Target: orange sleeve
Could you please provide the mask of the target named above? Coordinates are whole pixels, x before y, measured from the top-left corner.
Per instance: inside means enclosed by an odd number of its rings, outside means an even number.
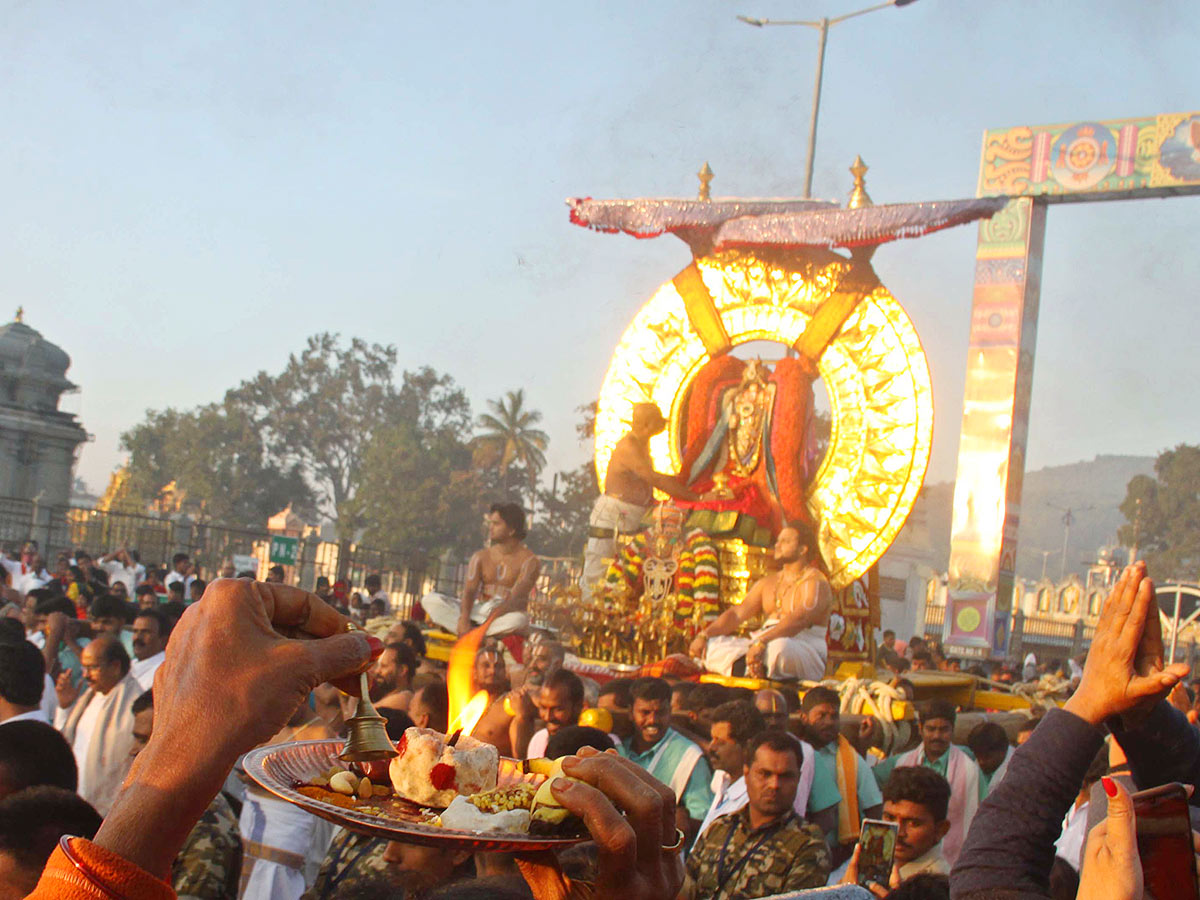
[[[51,856],[34,891],[28,896],[27,900],[176,900],[176,893],[170,885],[146,872],[127,860],[83,838],[70,838],[63,841]],[[70,855],[64,851],[64,844],[69,847]]]

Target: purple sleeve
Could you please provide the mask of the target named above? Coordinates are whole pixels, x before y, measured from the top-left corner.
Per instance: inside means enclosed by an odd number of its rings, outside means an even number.
[[[1051,710],[1025,743],[1016,750],[1009,763],[1007,773],[979,807],[951,876],[951,900],[963,900],[976,896],[995,896],[992,892],[1003,891],[1015,896],[1048,896],[1048,879],[1064,817],[1078,793],[1087,769],[1103,742],[1103,732],[1062,709]]]

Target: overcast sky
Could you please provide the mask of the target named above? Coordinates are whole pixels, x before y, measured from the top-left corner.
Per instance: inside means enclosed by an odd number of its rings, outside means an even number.
[[[735,14],[801,19],[856,10],[863,0],[704,0],[444,4],[272,2],[0,2],[0,304],[26,308],[26,322],[72,354],[70,377],[82,389],[63,401],[95,437],[82,451],[78,473],[98,492],[120,460],[118,437],[150,408],[208,403],[261,368],[276,372],[310,334],[327,329],[397,346],[402,367],[433,365],[466,387],[474,407],[517,386],[545,416],[552,467],[574,467],[589,452],[574,439],[575,408],[596,396],[615,342],[639,306],[689,259],[681,241],[594,234],[567,223],[567,196],[694,196],[698,166],[711,162],[715,195],[799,195],[817,39],[809,28],[749,28]],[[814,188],[816,196],[845,200],[856,152],[871,166],[867,189],[879,203],[973,196],[984,128],[1200,110],[1200,7],[1193,1],[1127,3],[1122,0],[921,0],[845,22],[830,32]],[[1200,290],[1200,197],[1054,207],[1049,214],[1029,453],[1031,469],[1111,453],[1149,453],[1200,437],[1195,377]],[[960,423],[976,231],[966,227],[880,249],[875,268],[915,321],[933,369],[937,418],[930,480],[953,479]]]

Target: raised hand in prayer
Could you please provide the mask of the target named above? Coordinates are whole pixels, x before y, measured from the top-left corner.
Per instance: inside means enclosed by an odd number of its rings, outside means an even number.
[[[594,886],[571,881],[561,873],[552,852],[519,855],[516,862],[538,900],[563,900],[588,897],[625,900],[658,900],[677,897],[684,881],[681,839],[677,839],[674,792],[640,767],[609,750],[603,753],[587,747],[581,749],[577,758],[564,761],[563,772],[585,783],[557,780],[552,789],[560,804],[581,817],[598,848],[597,877]]]
[[[1141,900],[1143,893],[1143,873],[1138,852],[1134,809],[1130,795],[1118,781],[1104,777],[1103,784],[1109,799],[1107,817],[1091,830],[1084,854],[1077,897],[1082,900]]]
[[[1125,569],[1103,606],[1079,687],[1065,705],[1067,710],[1096,726],[1113,716],[1147,711],[1189,673],[1189,667],[1183,663],[1164,666],[1161,630],[1153,583],[1146,575],[1145,563],[1139,562]]]

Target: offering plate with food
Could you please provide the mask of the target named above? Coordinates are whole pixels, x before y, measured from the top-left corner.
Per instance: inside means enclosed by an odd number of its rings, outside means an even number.
[[[465,849],[519,852],[580,842],[588,838],[581,821],[557,803],[549,787],[555,778],[568,778],[562,771],[562,760],[539,759],[523,761],[500,757],[496,748],[459,731],[449,737],[431,729],[409,727],[397,742],[395,758],[367,763],[347,763],[339,758],[344,743],[339,740],[305,741],[261,747],[245,756],[243,763],[246,773],[266,790],[314,814],[354,831],[404,842],[434,845],[457,844]]]

